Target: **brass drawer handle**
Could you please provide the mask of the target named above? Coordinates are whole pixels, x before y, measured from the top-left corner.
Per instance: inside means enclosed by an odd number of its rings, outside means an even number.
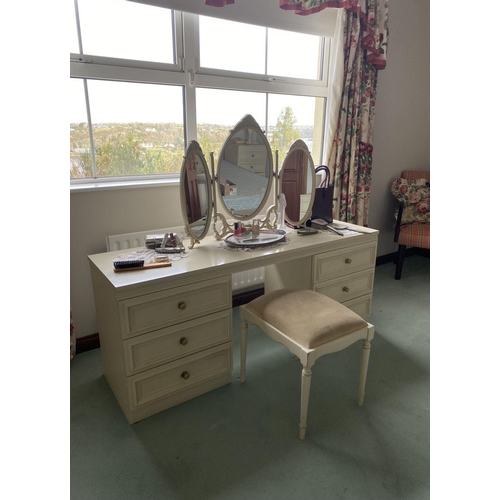
[[[187,380],[190,376],[190,375],[188,371],[184,371],[183,373],[182,371],[181,377]]]
[[[345,261],[346,264],[351,264],[352,262],[352,260],[350,258],[346,258]]]
[[[180,342],[181,345],[186,346],[188,343],[188,339],[186,337],[182,337],[179,342]]]
[[[343,287],[343,292],[349,293],[347,292],[349,292],[349,288],[346,286]]]
[[[178,304],[178,308],[181,310],[185,310],[186,308],[186,303],[183,301]]]

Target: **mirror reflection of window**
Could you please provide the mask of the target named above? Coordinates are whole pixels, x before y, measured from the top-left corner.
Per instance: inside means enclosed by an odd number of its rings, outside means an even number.
[[[266,95],[262,93],[200,88],[196,90],[197,112],[197,129],[198,141],[205,154],[214,152],[216,161],[226,139],[233,128],[246,114],[251,113],[258,123],[265,123],[266,111]]]

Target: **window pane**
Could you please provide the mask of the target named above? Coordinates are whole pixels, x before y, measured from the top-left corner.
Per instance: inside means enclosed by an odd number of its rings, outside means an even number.
[[[321,148],[323,132],[323,119],[324,99],[311,97],[269,94],[269,112],[268,117],[269,125],[268,138],[273,151],[278,150],[280,166],[294,140],[302,139],[308,147],[316,165],[320,165],[321,157]]]
[[[90,140],[85,101],[84,90],[84,84],[82,79],[71,79],[70,82],[70,179],[83,178],[92,178],[93,176],[91,151],[90,146]]]
[[[183,117],[183,104],[182,87],[89,80],[88,86],[97,173],[97,177],[162,174],[180,172],[185,147]]]
[[[321,37],[273,29],[269,29],[268,34],[268,74],[289,77],[309,79],[320,79],[320,62],[322,41]]]
[[[242,72],[265,74],[265,28],[241,23],[200,16],[199,20],[200,28],[200,63],[202,67]]]
[[[247,114],[251,114],[264,131],[265,125],[265,94],[260,93],[197,88],[196,92],[197,132],[198,141],[208,161],[210,152],[214,152],[216,162],[223,144],[231,129]]]
[[[170,10],[122,0],[78,0],[79,8],[83,50],[84,54],[157,62],[173,63],[172,19]]]

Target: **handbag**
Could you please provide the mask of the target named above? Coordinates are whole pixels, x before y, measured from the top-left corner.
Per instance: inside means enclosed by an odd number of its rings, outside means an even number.
[[[329,223],[333,222],[333,193],[334,185],[330,181],[330,169],[326,166],[318,166],[315,170],[315,174],[325,172],[325,176],[320,185],[315,190],[315,196],[312,211],[311,219],[322,219]]]

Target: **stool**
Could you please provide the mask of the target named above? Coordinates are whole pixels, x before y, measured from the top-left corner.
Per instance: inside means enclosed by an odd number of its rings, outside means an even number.
[[[311,290],[302,290],[280,289],[259,297],[247,304],[240,307],[241,329],[241,383],[245,382],[247,339],[248,323],[255,324],[272,339],[282,344],[289,349],[291,353],[298,357],[303,366],[302,373],[299,436],[302,441],[305,437],[311,378],[311,368],[320,356],[342,350],[359,340],[363,340],[358,395],[358,405],[362,407],[371,345],[374,334],[374,327],[348,308],[326,296]]]

